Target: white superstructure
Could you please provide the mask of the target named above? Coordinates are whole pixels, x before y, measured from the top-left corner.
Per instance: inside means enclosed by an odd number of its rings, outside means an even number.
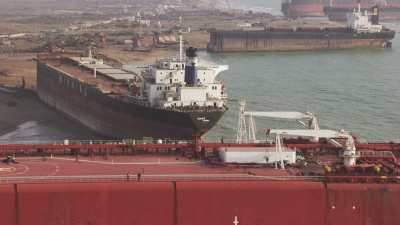
[[[167,108],[172,107],[176,108],[183,107],[214,107],[221,108],[225,106],[227,97],[222,82],[216,80],[217,75],[221,72],[227,70],[229,66],[211,65],[201,65],[196,55],[196,49],[190,47],[187,51],[187,57],[184,58],[181,50],[180,57],[158,60],[155,64],[148,67],[141,71],[141,82],[136,81],[135,85],[139,87],[140,91],[135,93],[139,97],[146,98],[147,102],[153,107]]]
[[[369,18],[368,10],[363,13],[363,11],[362,13],[360,3],[358,6],[358,10],[354,10],[351,14],[348,14],[347,19],[348,26],[359,33],[377,33],[382,31],[383,30],[383,26],[379,24],[372,24]]]

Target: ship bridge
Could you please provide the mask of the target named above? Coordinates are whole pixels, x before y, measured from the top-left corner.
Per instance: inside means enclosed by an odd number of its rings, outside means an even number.
[[[205,107],[210,108],[224,108],[226,103],[226,94],[222,82],[216,80],[217,75],[223,71],[227,70],[229,66],[209,65],[200,65],[195,48],[189,48],[186,53],[186,57],[181,56],[177,58],[162,59],[157,61],[155,65],[149,66],[144,72],[148,78],[143,89],[143,95],[147,97],[151,106],[166,108],[183,108],[190,107],[201,108]]]

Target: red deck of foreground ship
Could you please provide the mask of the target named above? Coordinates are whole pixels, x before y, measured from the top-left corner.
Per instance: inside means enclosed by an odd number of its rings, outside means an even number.
[[[361,173],[357,170],[368,168],[373,163],[382,162],[384,170],[398,165],[394,158],[374,158],[375,154],[365,158],[355,170],[340,174],[328,174],[324,165],[333,165],[342,161],[335,151],[319,151],[320,145],[316,143],[316,148],[304,155],[312,157],[308,165],[299,165],[287,166],[285,170],[265,165],[249,165],[223,164],[213,160],[211,150],[206,148],[205,156],[196,158],[183,156],[183,154],[152,151],[131,155],[104,154],[104,151],[94,152],[92,157],[86,155],[87,151],[71,156],[71,146],[63,146],[70,150],[60,155],[60,146],[55,146],[56,155],[50,154],[49,145],[43,153],[43,147],[37,146],[41,151],[32,150],[21,153],[16,150],[17,146],[7,146],[8,149],[14,148],[17,163],[0,164],[0,200],[1,224],[14,225],[56,224],[87,225],[157,225],[161,224],[180,225],[219,225],[223,224],[274,225],[369,225],[375,224],[396,225],[400,224],[398,205],[400,201],[400,186],[398,182],[399,177],[374,175]],[[378,147],[393,148],[392,143],[383,145],[363,145],[363,149],[372,149]],[[294,145],[301,149],[306,145]],[[205,148],[212,145],[202,144]]]

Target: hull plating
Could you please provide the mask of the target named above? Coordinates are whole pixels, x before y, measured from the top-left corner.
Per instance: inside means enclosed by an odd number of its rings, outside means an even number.
[[[321,17],[325,15],[324,12],[324,6],[321,2],[318,2],[314,3],[282,3],[281,8],[282,13],[287,17],[291,18],[304,17]]]
[[[286,31],[282,32],[276,31],[271,32],[269,31],[215,31],[210,33],[210,41],[208,45],[208,50],[212,52],[229,52],[252,51],[288,51],[311,50],[347,49],[352,48],[384,48],[387,44],[394,36],[394,32],[390,31],[374,34],[359,34],[351,32],[325,32],[321,31],[309,32],[302,32]]]
[[[399,205],[400,199],[400,186],[385,184],[326,184],[314,182],[245,181],[225,182],[212,181],[198,182],[191,182],[135,182],[113,183],[76,183],[54,184],[32,184],[0,185],[0,195],[2,215],[2,224],[13,225],[32,225],[37,224],[46,225],[63,224],[76,225],[87,224],[110,225],[158,225],[162,224],[171,225],[212,225],[231,224],[236,221],[240,224],[253,225],[267,224],[274,225],[365,225],[373,224],[386,225],[400,225]]]

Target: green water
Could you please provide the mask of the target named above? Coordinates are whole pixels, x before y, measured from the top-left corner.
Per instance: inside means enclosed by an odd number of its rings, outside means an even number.
[[[230,65],[230,70],[221,74],[219,78],[226,84],[230,99],[230,110],[217,126],[206,136],[210,137],[234,137],[237,120],[237,100],[243,98],[247,100],[248,109],[264,111],[277,111],[281,110],[300,111],[309,111],[314,113],[319,117],[322,128],[337,129],[343,128],[367,140],[400,140],[400,39],[399,35],[400,23],[385,24],[398,32],[392,49],[373,49],[278,53],[250,53],[222,54],[218,55],[203,53],[204,58],[218,63]],[[293,127],[294,123],[286,123],[257,119],[257,126],[260,138],[265,128],[288,127]]]

